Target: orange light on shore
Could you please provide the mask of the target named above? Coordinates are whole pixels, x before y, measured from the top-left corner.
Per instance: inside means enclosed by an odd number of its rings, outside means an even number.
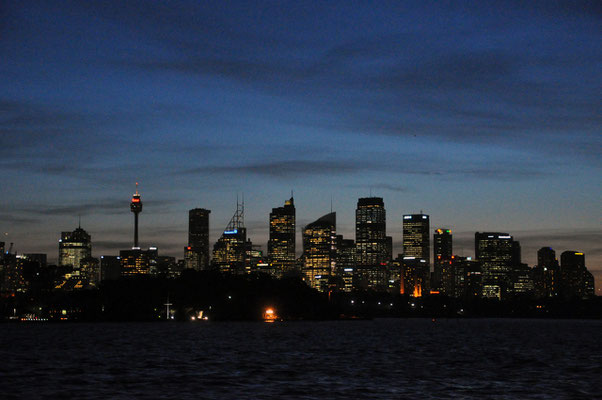
[[[273,322],[278,319],[278,317],[274,309],[272,308],[269,308],[265,309],[263,317],[264,321],[269,322]]]

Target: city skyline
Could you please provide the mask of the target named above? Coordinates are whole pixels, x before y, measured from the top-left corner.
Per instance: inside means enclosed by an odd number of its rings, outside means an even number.
[[[401,252],[402,214],[430,214],[431,228],[445,227],[453,230],[455,254],[474,256],[474,232],[507,232],[521,242],[524,261],[533,266],[540,247],[582,251],[599,287],[602,278],[601,183],[600,22],[600,10],[592,2],[524,2],[441,5],[433,2],[415,2],[350,4],[346,2],[256,4],[235,1],[225,6],[184,2],[178,4],[110,1],[99,3],[25,1],[3,5],[3,23],[0,29],[0,70],[4,79],[0,99],[0,168],[3,173],[0,231],[19,253],[44,252],[55,263],[60,232],[74,230],[81,215],[83,228],[92,235],[94,255],[110,254],[131,246],[133,215],[126,209],[135,182],[139,182],[145,209],[140,215],[140,246],[157,245],[162,253],[182,258],[187,239],[188,210],[199,207],[211,209],[210,242],[212,246],[232,215],[238,193],[245,193],[247,236],[267,250],[269,212],[295,191],[297,255],[300,251],[300,229],[331,210],[337,211],[337,234],[354,239],[356,199],[371,196],[384,197],[387,210],[387,235],[393,237],[394,256]]]
[[[395,259],[397,256],[418,255],[427,255],[426,260],[431,272],[435,274],[432,278],[437,282],[440,278],[437,274],[437,269],[435,260],[437,252],[437,239],[443,231],[439,228],[429,227],[430,216],[426,214],[422,214],[422,209],[420,214],[404,214],[402,217],[402,224],[410,222],[410,228],[407,239],[414,247],[414,243],[422,243],[423,240],[428,239],[424,244],[425,249],[418,252],[410,248],[408,254],[404,253],[403,248],[404,243],[403,238],[404,238],[403,231],[401,239],[397,242],[399,246],[399,252],[395,252],[396,246],[393,247],[394,252],[388,262]],[[209,239],[209,247],[213,249],[213,254],[209,259],[209,264],[202,268],[197,267],[192,265],[188,265],[187,257],[190,250],[190,246],[184,246],[181,254],[168,254],[169,257],[182,260],[187,268],[202,269],[211,268],[210,265],[215,266],[220,264],[215,258],[216,256],[215,250],[223,238],[238,234],[234,229],[242,231],[244,236],[242,243],[249,239],[249,243],[253,243],[253,248],[260,248],[263,252],[263,257],[269,261],[269,241],[265,244],[259,244],[246,234],[246,228],[244,224],[244,203],[239,203],[237,199],[237,207],[234,215],[224,230],[221,230],[217,238],[213,241],[210,234]],[[477,231],[472,234],[474,247],[469,248],[468,252],[464,251],[465,247],[461,245],[462,253],[454,251],[452,254],[461,258],[466,257],[478,259],[477,250],[477,237],[489,238],[498,237],[498,236],[504,240],[509,240],[509,243],[517,245],[517,254],[512,246],[513,257],[516,257],[512,263],[514,265],[522,261],[529,267],[535,267],[535,263],[531,264],[526,262],[527,258],[521,250],[523,246],[520,244],[520,240],[515,241],[513,237],[507,233],[489,232],[479,232]],[[96,253],[95,257],[115,256],[118,252],[122,259],[125,253],[146,247],[151,251],[155,252],[159,251],[163,257],[166,253],[164,249],[160,249],[153,243],[137,247],[136,242],[138,235],[137,229],[138,225],[136,220],[132,233],[134,238],[131,242],[134,246],[117,249],[114,248],[105,253]],[[332,216],[336,219],[336,211],[331,210],[331,212],[306,225],[295,227],[295,233],[296,241],[302,249],[295,253],[297,257],[303,255],[303,236],[306,229],[321,221],[326,220]],[[377,217],[380,222],[384,221],[384,214],[386,209],[382,198],[372,196],[365,198],[359,198],[357,201],[358,207],[356,210],[356,226],[355,233],[357,234],[358,230],[361,225],[357,225],[359,220],[357,219],[361,209],[358,205],[380,205],[382,216]],[[190,229],[197,230],[197,228],[190,225],[190,219],[193,214],[202,211],[205,221],[203,224],[209,224],[209,217],[211,210],[201,208],[189,209],[189,223],[187,232],[188,238],[188,243],[190,244],[191,233]],[[79,221],[79,226],[73,232],[74,236],[81,232],[87,236],[88,246],[87,254],[94,256],[91,252],[90,247],[95,242],[90,239],[91,234],[81,227],[81,221]],[[58,257],[58,264],[61,265],[60,256],[63,252],[62,247],[65,238],[71,236],[71,232],[61,232],[61,239],[59,240]],[[283,207],[277,207],[272,209],[268,216],[266,229],[270,230],[271,223],[275,212],[282,212]],[[355,243],[355,238],[350,238],[342,234],[338,231],[335,222],[333,231],[337,234],[337,238],[344,239],[349,242]],[[567,252],[576,251],[583,255],[583,250],[577,249],[554,248],[559,254]],[[544,246],[537,249],[536,255],[537,265],[539,265],[542,250],[551,249],[551,247]],[[426,221],[425,227],[429,230],[428,237],[424,235],[423,228],[419,227],[423,220]],[[286,206],[292,206],[294,211],[294,198],[292,197],[284,202]],[[135,196],[141,204],[141,193],[138,192],[138,184],[136,184],[136,189]],[[362,251],[358,247],[358,266],[361,265],[361,255]],[[586,262],[585,265],[590,272],[596,277],[595,271]],[[47,259],[52,263],[54,259],[51,252]],[[600,293],[600,288],[596,283],[596,291]],[[452,233],[452,229],[447,229],[448,234]],[[431,235],[434,239],[432,245],[430,244],[431,240]],[[12,243],[5,243],[6,247],[10,244],[12,249]],[[38,252],[33,254],[41,254],[46,255],[48,254]],[[433,256],[430,263],[427,260]],[[416,235],[417,231],[423,233]],[[387,234],[386,229],[382,234]],[[413,221],[417,221],[418,225]],[[218,264],[214,264],[216,260]],[[361,221],[365,220],[362,217]],[[390,238],[390,235],[385,236]],[[81,244],[77,243],[78,247]],[[142,249],[143,252],[147,251]],[[333,235],[332,239],[335,239]],[[241,246],[241,252],[243,251]]]

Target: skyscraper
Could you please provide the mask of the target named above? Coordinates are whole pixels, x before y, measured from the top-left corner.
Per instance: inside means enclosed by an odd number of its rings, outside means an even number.
[[[329,280],[335,271],[336,263],[336,213],[332,212],[305,226],[303,233],[303,270],[305,281],[313,288],[323,291],[327,291]]]
[[[595,294],[593,275],[587,269],[585,265],[585,256],[583,252],[569,251],[564,251],[561,256],[559,291],[562,296],[567,299],[576,298],[583,299],[592,298]]]
[[[66,266],[71,265],[74,269],[79,269],[81,265],[81,261],[87,258],[91,257],[91,236],[84,230],[80,226],[72,232],[62,232],[59,242],[59,258],[58,260],[59,266]]]
[[[359,198],[356,210],[356,236],[357,260],[359,266],[373,266],[386,264],[388,252],[386,230],[386,214],[383,199],[379,197]]]
[[[505,294],[509,287],[510,283],[512,264],[516,257],[516,245],[513,244],[513,237],[506,233],[492,232],[475,232],[475,255],[478,261],[480,261],[482,269],[483,291],[483,296],[502,298]]]
[[[134,248],[139,248],[138,233],[138,216],[142,209],[142,203],[140,194],[138,192],[138,184],[136,181],[136,191],[132,198],[130,205],[131,212],[135,214],[134,237]]]
[[[544,267],[558,267],[558,262],[555,251],[550,247],[543,247],[538,250],[537,255],[537,265]]]
[[[424,214],[403,215],[403,253],[404,257],[414,257],[425,260],[426,265],[430,265],[430,250],[429,229],[430,225],[429,220],[429,216]]]
[[[197,208],[189,210],[188,246],[185,249],[186,267],[198,270],[205,270],[209,268],[209,215],[211,211],[203,208]]]
[[[559,266],[555,251],[550,247],[541,247],[537,253],[537,264],[532,271],[535,293],[535,297],[540,298],[553,297],[557,295],[558,291],[559,275]]]
[[[355,242],[351,239],[344,239],[342,235],[336,235],[336,267],[335,272],[337,279],[337,285],[341,291],[350,292],[354,289],[355,280],[357,279],[356,271],[357,261],[357,250]]]
[[[101,280],[117,280],[121,275],[121,262],[119,256],[100,256],[100,260]]]
[[[144,250],[137,248],[132,248],[134,249],[122,250],[121,249],[119,258],[121,266],[121,272],[122,276],[126,276],[149,275],[151,272],[151,251]]]
[[[213,250],[213,267],[223,272],[229,273],[242,274],[247,273],[246,258],[246,251],[248,246],[247,242],[246,231],[244,224],[244,204],[239,204],[237,200],[237,209],[223,233],[215,244]]]
[[[281,276],[294,270],[296,258],[295,252],[296,248],[295,244],[296,236],[296,215],[293,196],[288,200],[286,200],[283,207],[273,208],[269,216],[270,220],[268,248],[268,258],[271,265],[271,269],[274,270],[277,276]]]
[[[452,261],[453,250],[452,241],[452,233],[450,229],[443,228],[435,229],[434,238],[434,282],[433,287],[439,290],[442,294],[453,295],[453,290],[454,280],[451,261]]]

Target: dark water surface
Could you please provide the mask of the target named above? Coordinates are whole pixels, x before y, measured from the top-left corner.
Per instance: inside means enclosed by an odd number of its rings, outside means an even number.
[[[247,399],[298,398],[302,399],[333,398],[344,399],[367,398],[446,398],[549,399],[602,398],[602,321],[534,320],[451,320],[392,319],[368,321],[291,322],[269,324],[248,322],[48,324],[38,323],[0,324],[0,398],[150,398],[224,398]]]

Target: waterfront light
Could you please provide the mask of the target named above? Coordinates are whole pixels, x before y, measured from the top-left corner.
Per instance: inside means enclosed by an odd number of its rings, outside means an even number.
[[[274,309],[272,308],[266,308],[263,316],[264,321],[269,322],[273,322],[278,319],[278,317]]]

